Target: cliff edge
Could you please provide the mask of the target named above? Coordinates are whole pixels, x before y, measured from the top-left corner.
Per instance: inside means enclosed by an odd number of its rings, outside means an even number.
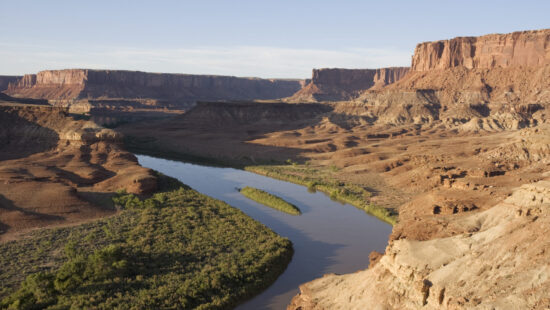
[[[394,83],[404,77],[410,69],[406,67],[393,67],[389,68],[369,69],[343,69],[337,68],[313,69],[312,78],[310,82],[304,87],[287,100],[293,102],[308,102],[348,100],[353,98],[363,91],[369,89],[376,89]]]
[[[73,102],[79,100],[91,100],[95,99],[112,100],[118,100],[122,99],[135,100],[151,105],[172,105],[176,107],[184,107],[198,100],[235,100],[276,99],[290,96],[302,87],[304,81],[298,80],[247,78],[228,76],[177,74],[138,72],[140,71],[69,69],[65,70],[49,70],[23,76],[19,81],[10,84],[5,93],[13,97],[41,99],[47,99],[53,102]]]
[[[346,275],[329,275],[302,285],[298,294],[287,309],[548,309],[550,305],[548,294],[550,274],[548,267],[550,238],[545,233],[550,222],[549,204],[550,182],[550,129],[548,119],[550,112],[550,29],[477,37],[466,37],[418,44],[412,60],[411,71],[399,81],[378,89],[366,90],[355,101],[336,105],[335,111],[341,111],[340,119],[354,120],[360,115],[365,126],[381,132],[388,127],[395,132],[387,137],[388,142],[378,141],[369,145],[368,152],[373,153],[374,144],[385,146],[383,157],[377,157],[375,163],[381,165],[380,173],[388,183],[413,190],[412,199],[399,206],[399,220],[394,229],[384,255],[366,270]],[[389,162],[391,144],[403,150]],[[373,171],[364,158],[361,162],[363,171]],[[414,143],[407,143],[407,135],[419,139]]]

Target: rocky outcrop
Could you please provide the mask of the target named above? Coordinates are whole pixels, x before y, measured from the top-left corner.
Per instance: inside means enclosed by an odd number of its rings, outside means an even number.
[[[1,92],[7,89],[10,83],[11,84],[15,83],[22,77],[20,76],[1,76],[0,74],[0,92]]]
[[[156,177],[151,170],[140,167],[134,155],[123,150],[121,146],[122,136],[115,131],[101,127],[90,121],[75,119],[67,114],[63,108],[0,101],[0,185],[0,241],[33,228],[87,221],[113,213],[116,210],[107,208],[104,204],[115,191],[121,189],[138,194],[150,193],[156,189],[157,184]]]
[[[479,37],[461,37],[450,40],[422,43],[417,46],[413,57],[411,71],[405,77],[394,83],[377,90],[367,90],[356,99],[373,113],[380,123],[399,124],[412,120],[416,123],[428,123],[440,119],[450,127],[457,126],[459,131],[473,131],[515,129],[531,126],[545,121],[550,102],[550,29],[546,30],[518,32],[499,35],[495,34]],[[386,114],[385,110],[415,110],[420,113],[403,118],[402,115]],[[433,109],[427,115],[425,106],[438,106],[437,112]],[[403,102],[403,97],[410,98]],[[384,114],[376,113],[381,110]]]
[[[415,188],[411,199],[399,206],[399,221],[394,229],[384,255],[370,269],[347,275],[329,275],[302,285],[300,294],[293,299],[288,309],[549,309],[550,271],[547,266],[550,240],[544,233],[550,223],[550,175],[547,171],[550,160],[550,129],[548,122],[550,111],[550,29],[425,43],[419,44],[415,51],[410,72],[396,83],[363,92],[355,101],[335,104],[335,111],[341,111],[339,122],[356,123],[353,134],[360,137],[359,129],[376,130],[381,134],[365,137],[379,139],[386,128],[392,128],[385,145],[383,139],[372,141],[387,148],[394,144],[403,149],[403,154],[393,159],[373,155],[371,143],[361,159],[350,159],[346,163],[357,163],[358,167],[352,170],[342,162],[343,169],[356,173],[378,171],[394,186]],[[418,142],[407,144],[407,136],[418,136]]]
[[[459,37],[448,40],[421,43],[417,45],[412,60],[411,71],[427,71],[435,69],[447,69],[455,67],[464,67],[468,69],[490,69],[498,67],[504,68],[521,66],[530,67],[539,67],[550,63],[550,29],[518,32],[506,34],[492,34],[479,37]]]
[[[351,99],[361,91],[373,88],[379,88],[394,83],[407,74],[410,68],[402,67],[390,67],[392,68],[368,69],[314,69],[313,72],[311,82],[291,97],[288,101],[299,102],[334,101]]]
[[[550,269],[547,264],[550,254],[547,246],[550,241],[548,235],[543,233],[550,222],[550,181],[545,180],[521,186],[511,196],[487,211],[472,214],[458,220],[457,224],[463,228],[464,233],[449,237],[423,241],[415,241],[403,239],[392,241],[385,254],[373,268],[348,275],[329,275],[301,286],[301,294],[295,297],[288,309],[468,309],[547,309],[550,305],[547,292],[550,287]]]
[[[82,99],[138,99],[142,101],[149,99],[149,103],[153,106],[157,102],[179,106],[185,105],[200,100],[230,100],[275,99],[290,96],[302,87],[303,81],[299,80],[244,78],[227,76],[152,73],[133,71],[106,70],[69,69],[67,70],[54,70],[42,71],[37,74],[25,75],[19,82],[10,84],[6,94],[16,97],[47,99],[55,102],[60,100],[71,101]]]

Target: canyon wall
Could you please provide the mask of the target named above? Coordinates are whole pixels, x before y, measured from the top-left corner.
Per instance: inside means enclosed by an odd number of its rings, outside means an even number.
[[[546,121],[546,117],[550,104],[550,29],[544,30],[517,32],[506,34],[494,34],[478,37],[460,37],[448,40],[422,43],[417,46],[412,61],[411,71],[403,78],[382,88],[364,91],[356,100],[375,114],[379,111],[383,111],[379,120],[393,124],[400,124],[413,119],[417,122],[428,123],[440,119],[453,126],[466,123],[475,118],[480,118],[476,127],[484,127],[489,122],[491,129],[515,129]],[[406,111],[400,115],[384,112],[391,110],[426,111],[425,107],[436,107],[438,111],[430,116],[422,115],[413,115]],[[537,119],[533,119],[533,113],[537,111]],[[410,98],[403,102],[404,95]]]
[[[40,99],[59,100],[100,99],[148,99],[167,102],[176,105],[192,103],[198,100],[234,100],[275,99],[290,96],[302,87],[303,81],[299,80],[244,78],[228,76],[152,73],[133,71],[106,70],[68,69],[66,70],[52,70],[42,71],[37,74],[25,75],[19,82],[10,84],[6,93],[15,97],[35,98]]]
[[[434,69],[446,69],[454,67],[464,67],[470,69],[478,68],[489,69],[497,67],[532,66],[542,66],[550,63],[550,29],[518,32],[506,34],[493,34],[476,37],[459,37],[452,39],[417,44],[412,61],[411,71],[428,71]]]
[[[378,89],[369,89],[351,102],[335,103],[339,123],[347,124],[347,130],[376,130],[379,138],[385,130],[392,130],[385,145],[383,140],[376,140],[366,135],[366,143],[371,139],[365,157],[356,160],[361,166],[353,170],[343,163],[343,170],[356,174],[378,171],[385,181],[400,188],[415,188],[410,199],[398,207],[399,217],[383,257],[370,263],[369,269],[346,275],[328,275],[300,286],[301,293],[294,298],[288,309],[549,309],[548,293],[550,274],[548,268],[548,238],[544,233],[549,222],[550,176],[548,172],[550,152],[550,29],[460,38],[418,44],[412,60],[411,72],[398,81]],[[388,162],[388,149],[392,144],[404,150],[401,156]],[[383,145],[384,155],[372,158],[374,145]],[[446,172],[434,174],[435,179],[418,186],[439,168]],[[409,144],[406,139],[415,135],[420,139]],[[331,163],[338,157],[331,152]],[[370,161],[374,164],[370,167],[364,164]]]
[[[20,80],[21,76],[1,76],[0,74],[0,92],[1,92],[7,89],[10,83],[16,83],[19,78]]]
[[[396,82],[406,75],[409,70],[407,67],[392,67],[390,68],[368,69],[343,69],[337,68],[313,69],[311,82],[291,97],[289,101],[333,101],[351,99],[361,91],[373,88],[379,88]]]

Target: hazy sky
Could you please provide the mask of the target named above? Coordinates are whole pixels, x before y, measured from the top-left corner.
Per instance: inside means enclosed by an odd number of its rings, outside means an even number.
[[[46,69],[81,68],[125,69],[158,72],[301,78],[310,77],[312,68],[333,67],[356,68],[374,68],[388,66],[408,66],[415,46],[419,42],[490,33],[503,33],[521,30],[550,28],[550,1],[543,0],[489,1],[476,0],[382,1],[265,0],[243,1],[235,0],[213,1],[207,0],[185,1],[110,1],[0,0],[0,74],[24,74]]]

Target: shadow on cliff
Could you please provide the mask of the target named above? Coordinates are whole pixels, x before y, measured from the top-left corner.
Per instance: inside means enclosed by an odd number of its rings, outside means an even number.
[[[26,157],[33,154],[47,151],[56,147],[59,140],[59,135],[53,130],[39,125],[21,117],[17,114],[17,110],[6,108],[0,106],[0,161]]]
[[[129,124],[119,128],[126,136],[125,143],[128,149],[136,153],[203,164],[240,167],[252,164],[282,164],[290,159],[294,162],[302,163],[306,160],[300,155],[304,150],[290,147],[265,145],[249,142],[252,140],[264,138],[267,134],[276,132],[297,130],[318,125],[322,122],[323,118],[334,110],[331,106],[323,104],[290,104],[277,102],[273,103],[241,102],[224,103],[220,102],[198,103],[195,108],[184,114],[167,120],[152,122],[148,124]]]

